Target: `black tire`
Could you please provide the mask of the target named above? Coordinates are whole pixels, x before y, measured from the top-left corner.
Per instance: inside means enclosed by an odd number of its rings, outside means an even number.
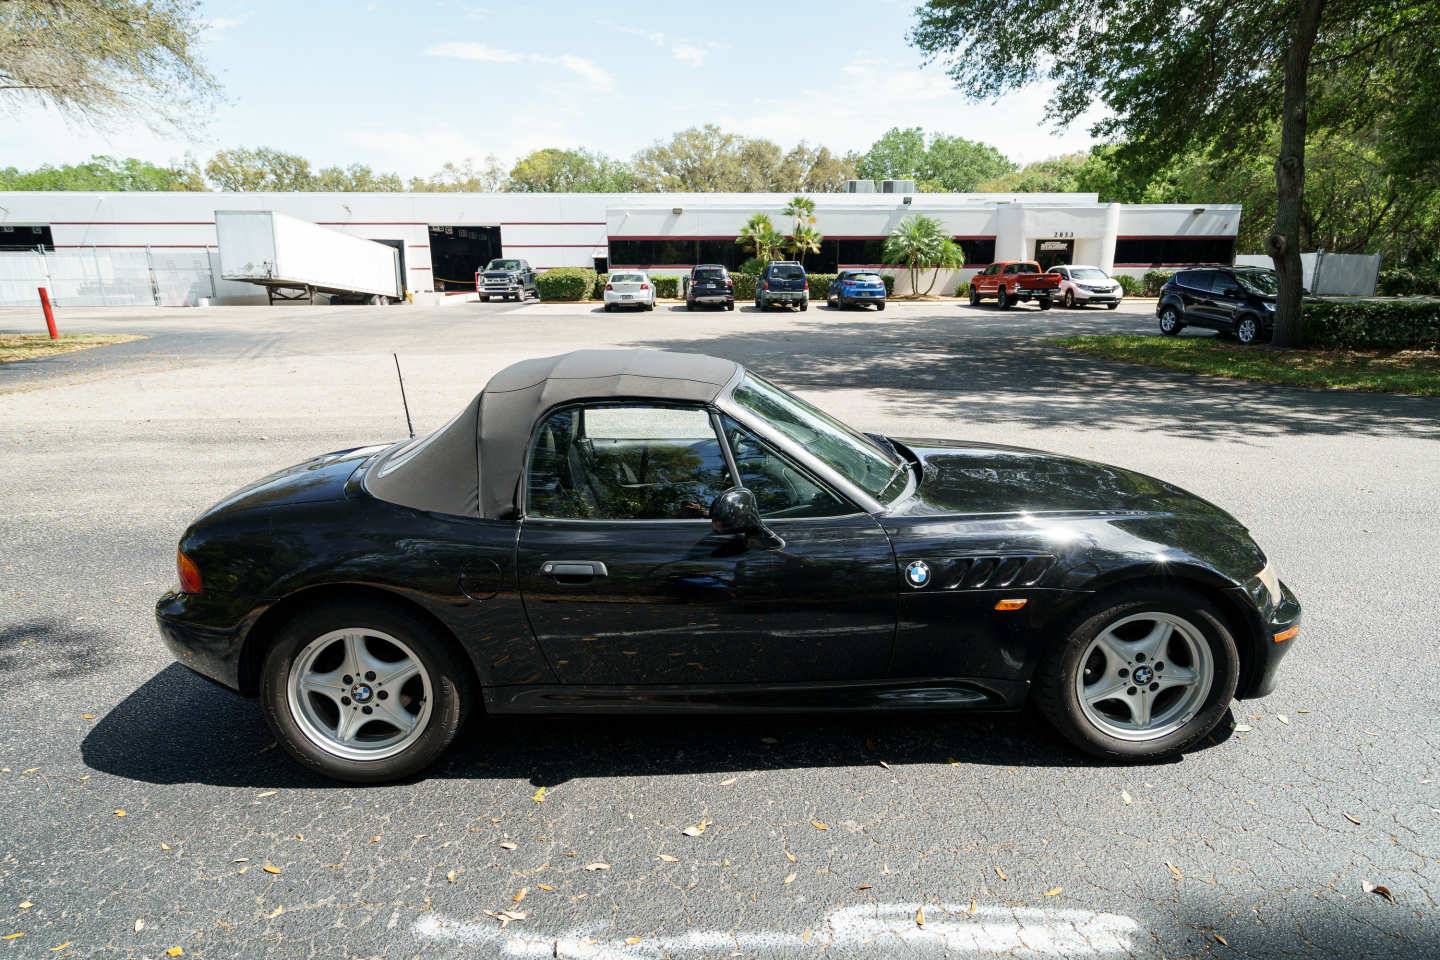
[[[735,310],[736,306],[735,302],[733,300],[725,303],[725,309],[731,311]]]
[[[1170,336],[1178,335],[1180,331],[1184,329],[1184,323],[1180,321],[1180,312],[1172,305],[1165,305],[1158,316],[1158,323],[1162,334]]]
[[[327,777],[357,783],[382,783],[415,775],[438,759],[454,740],[466,720],[473,698],[473,678],[451,641],[436,634],[431,626],[405,608],[370,599],[353,602],[332,602],[305,609],[281,628],[263,660],[259,697],[266,720],[280,745],[300,764]],[[294,717],[287,695],[289,673],[297,656],[313,640],[330,632],[351,627],[382,631],[404,642],[414,653],[431,679],[430,715],[423,731],[403,752],[382,759],[358,760],[336,756],[319,746],[304,733]]]
[[[1003,310],[1008,310],[1013,302],[1010,297],[1005,287],[999,287],[997,294],[997,308]]]
[[[1112,760],[1144,760],[1183,750],[1205,736],[1222,720],[1234,697],[1239,673],[1239,659],[1235,641],[1221,612],[1206,598],[1185,588],[1141,586],[1101,595],[1075,618],[1064,640],[1040,663],[1035,676],[1034,694],[1037,705],[1063,737],[1088,754]],[[1194,628],[1207,646],[1212,663],[1212,679],[1191,712],[1180,714],[1177,728],[1153,739],[1135,740],[1116,737],[1096,726],[1082,709],[1076,686],[1077,672],[1087,669],[1082,660],[1094,639],[1112,624],[1150,611],[1175,616]]]
[[[485,303],[489,303],[491,298],[488,296],[482,295],[480,299]]]
[[[687,301],[685,309],[688,311],[693,311],[695,307],[694,303]]]
[[[1064,294],[1062,300],[1064,308],[1069,309],[1073,309],[1076,307],[1076,303],[1072,289],[1067,289]]]
[[[1252,345],[1261,339],[1261,324],[1259,318],[1251,314],[1245,314],[1237,318],[1234,334],[1237,341],[1243,345]]]
[[[607,312],[614,312],[614,305],[610,303],[605,303],[603,309]]]
[[[886,305],[885,301],[880,301],[876,303],[877,311],[883,311]]]
[[[1107,304],[1107,309],[1112,310],[1117,309],[1120,304],[1119,301],[1115,301]]]
[[[981,300],[980,296],[972,284],[969,290],[969,302],[971,306],[977,306],[980,304]]]
[[[801,312],[809,310],[808,309],[809,304],[808,301],[802,301],[799,308]]]
[[[1050,310],[1053,304],[1051,298],[1047,297],[1036,298],[1037,300],[1040,310]]]

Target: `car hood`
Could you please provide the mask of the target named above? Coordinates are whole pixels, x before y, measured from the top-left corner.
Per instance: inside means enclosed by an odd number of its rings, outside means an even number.
[[[902,509],[911,514],[1013,514],[1017,513],[1166,514],[1239,525],[1226,511],[1174,485],[1131,470],[1037,450],[1011,446],[930,439],[896,439],[919,458],[923,474],[917,492]]]
[[[275,472],[241,488],[218,502],[204,514],[207,519],[259,508],[289,504],[344,499],[347,480],[365,460],[389,446],[382,445],[354,448],[324,454]]]

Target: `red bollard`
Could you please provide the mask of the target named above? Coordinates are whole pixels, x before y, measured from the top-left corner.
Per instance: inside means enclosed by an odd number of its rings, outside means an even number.
[[[51,303],[46,288],[40,286],[38,290],[41,303],[47,324],[50,339],[54,340],[58,340],[58,336]]]

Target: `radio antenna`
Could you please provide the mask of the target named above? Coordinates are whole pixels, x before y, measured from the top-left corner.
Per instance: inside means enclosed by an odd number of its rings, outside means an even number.
[[[398,355],[391,353],[395,363],[406,420],[410,438],[413,439],[415,435],[407,403],[403,379],[398,359]]]

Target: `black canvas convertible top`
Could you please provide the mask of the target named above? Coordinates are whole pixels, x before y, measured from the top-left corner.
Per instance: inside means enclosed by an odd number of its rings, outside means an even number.
[[[416,509],[456,515],[500,518],[510,516],[530,437],[538,418],[555,406],[576,400],[639,399],[704,403],[712,402],[741,369],[735,362],[705,355],[639,350],[583,350],[555,356],[522,361],[501,370],[455,418],[425,438],[394,447],[372,466],[365,482],[368,492],[381,499]]]

